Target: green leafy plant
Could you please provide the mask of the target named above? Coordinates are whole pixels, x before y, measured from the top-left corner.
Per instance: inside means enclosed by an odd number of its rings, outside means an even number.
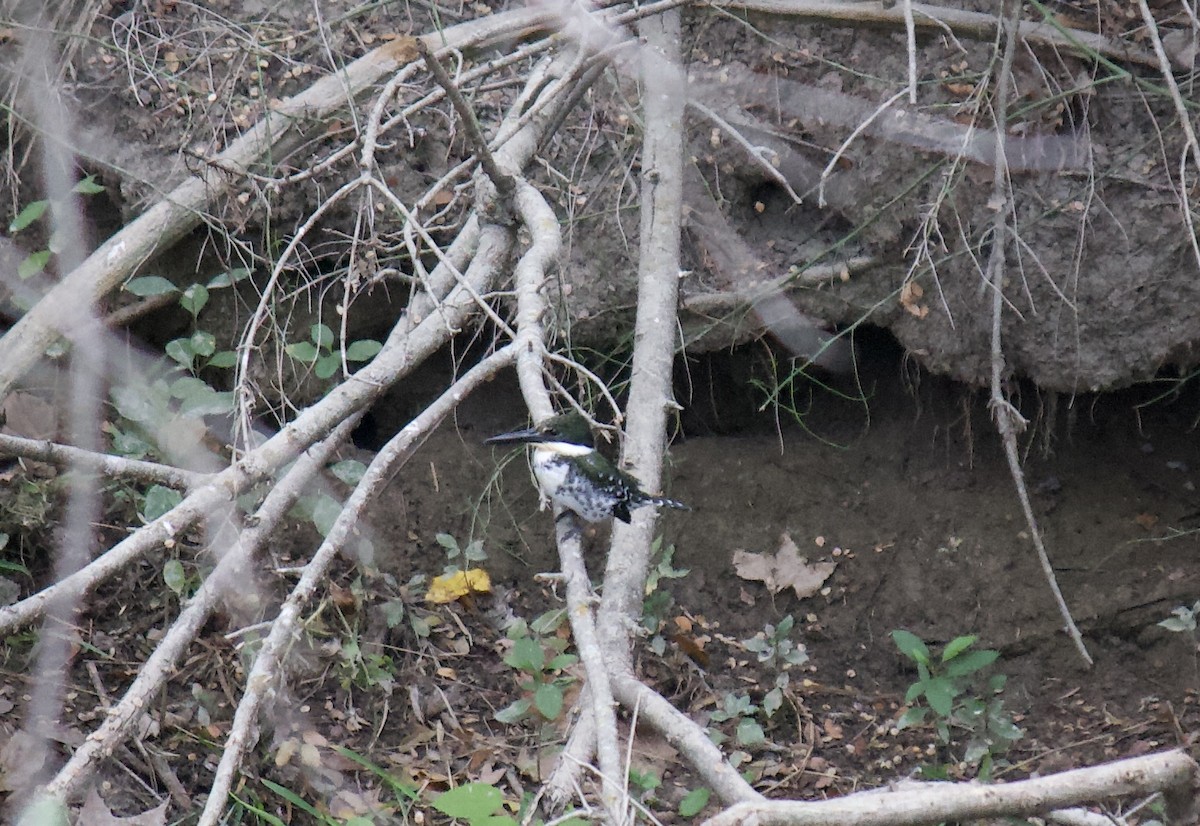
[[[133,278],[124,285],[125,291],[142,298],[179,293],[178,303],[192,318],[193,333],[171,340],[165,346],[165,358],[141,374],[140,380],[115,385],[109,393],[115,414],[103,426],[115,454],[131,459],[162,458],[160,445],[170,443],[174,448],[186,450],[188,442],[198,446],[205,433],[204,416],[229,414],[235,405],[233,393],[216,389],[200,376],[202,369],[231,369],[236,363],[236,354],[230,350],[218,350],[216,335],[199,327],[200,316],[213,290],[232,286],[250,275],[249,269],[237,268],[216,275],[205,284],[193,284],[182,290],[163,276],[149,275]],[[119,480],[109,485],[115,507],[130,507],[145,522],[153,521],[180,502],[180,493],[156,484],[144,492]]]
[[[286,345],[285,352],[296,361],[311,367],[315,375],[321,379],[328,379],[335,375],[344,363],[358,363],[370,361],[382,348],[382,343],[369,339],[362,339],[351,342],[343,349],[334,349],[338,339],[330,327],[320,322],[310,327],[309,340]]]
[[[965,763],[978,766],[981,779],[990,779],[996,757],[1003,754],[1023,733],[1003,706],[1001,695],[1007,679],[1002,673],[985,676],[985,671],[999,658],[999,652],[988,649],[972,649],[978,638],[972,635],[955,637],[943,648],[940,656],[935,656],[921,638],[907,630],[897,629],[891,633],[899,651],[916,665],[919,678],[906,691],[905,702],[911,705],[898,722],[898,728],[914,727],[931,720],[943,745],[950,746],[954,740],[952,729],[963,730],[968,736],[962,759]]]
[[[362,576],[357,576],[342,593],[342,599],[330,599],[326,605],[331,607],[341,630],[336,636],[338,641],[337,660],[335,671],[340,686],[346,691],[352,688],[369,689],[380,687],[389,695],[395,686],[396,668],[395,663],[385,647],[377,643],[362,640],[363,628],[368,616],[362,607],[375,596],[373,590],[364,583]],[[313,622],[313,629],[319,631],[321,626]]]
[[[759,746],[766,742],[766,736],[762,726],[756,718],[762,710],[760,706],[754,704],[747,693],[728,692],[723,698],[721,707],[711,714],[710,721],[717,723],[730,721],[734,722],[734,741],[739,747],[748,748]],[[709,736],[718,746],[727,739],[723,733],[709,729]],[[731,762],[735,762],[732,755]]]
[[[691,791],[681,799],[678,808],[679,814],[684,817],[691,818],[699,814],[705,807],[710,799],[711,793],[709,789],[704,787],[700,787]]]
[[[641,623],[643,627],[651,636],[649,645],[656,654],[662,656],[666,650],[666,640],[661,631],[668,614],[675,603],[671,593],[660,586],[663,580],[684,578],[690,571],[685,568],[677,569],[673,567],[673,557],[675,550],[674,544],[664,545],[661,537],[656,537],[651,545],[651,565],[646,581]]]
[[[655,792],[661,787],[662,783],[660,776],[650,769],[641,769],[635,766],[629,766],[627,773],[628,783],[632,796],[643,804],[652,804]]]
[[[301,495],[289,510],[289,515],[297,519],[310,522],[322,537],[327,537],[344,507],[343,501],[327,492],[323,491],[317,493]],[[351,488],[360,481],[366,469],[366,465],[356,460],[344,460],[328,467],[328,471]],[[355,550],[362,558],[370,558],[374,548],[371,542],[365,535],[350,538]]]
[[[763,631],[751,638],[741,641],[746,650],[755,654],[759,662],[769,668],[782,671],[796,665],[802,665],[809,659],[804,645],[791,641],[791,634],[794,628],[794,619],[792,615],[787,615],[776,625],[766,624]]]
[[[470,826],[516,826],[517,821],[509,815],[497,814],[504,808],[503,793],[493,785],[472,781],[442,793],[433,799],[431,805],[440,812],[450,817],[464,821]]]
[[[24,280],[44,271],[54,255],[61,251],[64,245],[63,240],[55,233],[49,237],[47,248],[31,252],[18,266],[17,274],[20,279]],[[29,203],[18,213],[8,227],[9,234],[14,235],[41,221],[53,205],[48,199],[40,199]],[[97,183],[93,175],[88,175],[77,182],[72,188],[72,192],[84,195],[93,195],[104,191],[104,187]]]
[[[434,537],[437,542],[445,551],[447,559],[447,564],[444,569],[443,574],[451,574],[474,567],[473,563],[484,562],[488,557],[487,552],[484,548],[482,540],[477,539],[469,542],[463,547],[454,536],[446,533],[439,533]]]
[[[353,686],[362,689],[381,687],[389,694],[395,683],[395,663],[390,656],[382,652],[368,652],[363,650],[357,634],[349,633],[342,639],[339,655],[339,664],[337,670],[338,681],[344,690]]]
[[[190,573],[179,559],[173,558],[166,561],[163,568],[163,580],[170,590],[181,600],[189,599],[200,586],[202,579],[199,573],[194,570]]]
[[[218,350],[216,335],[200,326],[199,316],[209,302],[212,290],[229,287],[250,276],[251,270],[244,268],[235,268],[212,277],[206,284],[192,284],[181,290],[166,278],[154,275],[142,276],[132,279],[123,286],[126,291],[143,298],[179,293],[178,304],[191,316],[193,331],[190,335],[173,339],[166,344],[164,350],[169,359],[185,374],[174,381],[170,389],[171,396],[179,401],[184,412],[202,410],[202,414],[230,412],[233,405],[232,393],[219,393],[199,378],[200,371],[207,368],[230,369],[237,364],[237,354],[231,350]]]
[[[1200,636],[1197,632],[1197,616],[1200,612],[1200,600],[1198,600],[1190,608],[1184,605],[1178,606],[1172,610],[1172,615],[1156,624],[1170,632],[1189,635],[1191,642],[1190,649],[1193,665],[1193,671],[1200,680]]]
[[[561,713],[564,703],[564,688],[576,679],[562,672],[578,661],[577,655],[566,652],[568,641],[555,633],[565,618],[565,612],[560,609],[543,614],[527,625],[524,620],[516,620],[507,630],[511,646],[503,661],[522,675],[518,684],[522,693],[521,697],[495,714],[496,719],[505,723],[515,723],[534,713],[546,720],[556,720]]]

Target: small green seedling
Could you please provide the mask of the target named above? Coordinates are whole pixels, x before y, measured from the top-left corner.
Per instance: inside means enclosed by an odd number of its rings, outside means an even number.
[[[972,765],[978,764],[981,779],[990,778],[995,758],[1004,752],[1024,734],[1004,708],[1001,696],[1007,678],[1000,673],[984,678],[984,671],[998,659],[999,651],[983,649],[972,650],[977,638],[972,635],[956,637],[945,646],[940,656],[935,657],[923,640],[907,630],[893,630],[892,636],[899,650],[917,666],[918,678],[906,691],[905,702],[911,706],[898,721],[898,729],[913,727],[932,719],[940,741],[947,746],[953,742],[952,728],[967,731],[968,739],[962,761]]]
[[[321,379],[328,379],[335,375],[344,363],[358,363],[370,361],[382,348],[382,343],[368,338],[351,342],[343,349],[334,347],[338,339],[330,327],[322,323],[317,323],[310,327],[309,341],[297,342],[286,346],[285,352],[296,361],[311,366],[315,375]]]
[[[455,537],[446,533],[438,533],[435,537],[436,542],[446,551],[447,563],[444,570],[444,574],[452,574],[462,570],[468,570],[472,568],[474,563],[485,562],[489,556],[484,548],[482,540],[476,539],[469,542],[465,546],[461,546]]]
[[[752,702],[748,694],[729,692],[724,696],[722,706],[711,714],[710,721],[718,723],[729,721],[735,721],[735,743],[742,748],[751,748],[766,743],[766,736],[761,724],[755,718],[763,710]],[[723,735],[710,729],[709,738],[719,745],[725,739]]]
[[[516,826],[517,822],[513,817],[497,813],[503,810],[503,793],[493,785],[477,782],[470,782],[447,791],[434,798],[431,805],[440,812],[450,817],[464,821],[470,826]]]
[[[518,685],[523,694],[520,698],[494,715],[498,721],[510,724],[518,722],[534,711],[546,720],[555,721],[562,712],[564,701],[564,688],[574,681],[574,677],[564,674],[564,670],[578,661],[576,654],[564,653],[569,642],[555,633],[559,625],[565,618],[565,611],[557,610],[542,614],[529,625],[519,619],[510,626],[507,634],[513,645],[503,661],[521,674],[522,678]]]
[[[787,615],[776,625],[766,624],[763,631],[751,638],[741,641],[745,649],[756,655],[759,662],[770,668],[782,671],[787,670],[792,666],[801,665],[808,661],[808,656],[804,645],[795,643],[790,638],[795,624],[792,615]]]
[[[20,279],[25,280],[44,271],[54,254],[58,253],[65,247],[63,240],[56,230],[49,239],[47,248],[30,253],[18,266],[17,274]],[[41,220],[52,207],[52,201],[45,199],[41,199],[29,203],[20,211],[10,224],[8,228],[9,233],[15,235]],[[104,187],[97,183],[93,175],[88,175],[77,182],[72,188],[73,193],[85,195],[94,195],[104,191]]]

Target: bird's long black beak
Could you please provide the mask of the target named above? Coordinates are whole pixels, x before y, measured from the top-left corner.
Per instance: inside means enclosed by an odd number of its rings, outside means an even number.
[[[533,427],[504,433],[493,436],[485,440],[484,444],[535,444],[544,442],[548,440],[546,436]]]

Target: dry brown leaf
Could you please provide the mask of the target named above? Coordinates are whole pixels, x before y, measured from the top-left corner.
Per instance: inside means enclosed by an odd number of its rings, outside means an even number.
[[[773,555],[753,553],[740,549],[734,551],[733,562],[738,576],[747,580],[763,582],[773,594],[791,586],[801,599],[811,596],[819,591],[824,583],[836,568],[837,562],[821,562],[811,563],[803,556],[790,536],[784,533],[778,552]]]
[[[118,817],[114,815],[94,788],[89,792],[74,822],[91,826],[163,826],[166,822],[166,813],[169,800],[165,801],[158,807],[130,817]]]
[[[923,288],[916,281],[908,281],[902,287],[899,299],[901,306],[910,314],[918,318],[923,318],[928,314],[929,308],[919,303],[924,293]]]

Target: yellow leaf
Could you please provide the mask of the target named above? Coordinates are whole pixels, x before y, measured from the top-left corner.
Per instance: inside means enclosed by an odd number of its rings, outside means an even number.
[[[486,571],[478,568],[465,571],[458,571],[452,574],[441,575],[433,579],[425,596],[425,601],[437,604],[445,604],[456,601],[472,593],[490,593],[490,579]]]

